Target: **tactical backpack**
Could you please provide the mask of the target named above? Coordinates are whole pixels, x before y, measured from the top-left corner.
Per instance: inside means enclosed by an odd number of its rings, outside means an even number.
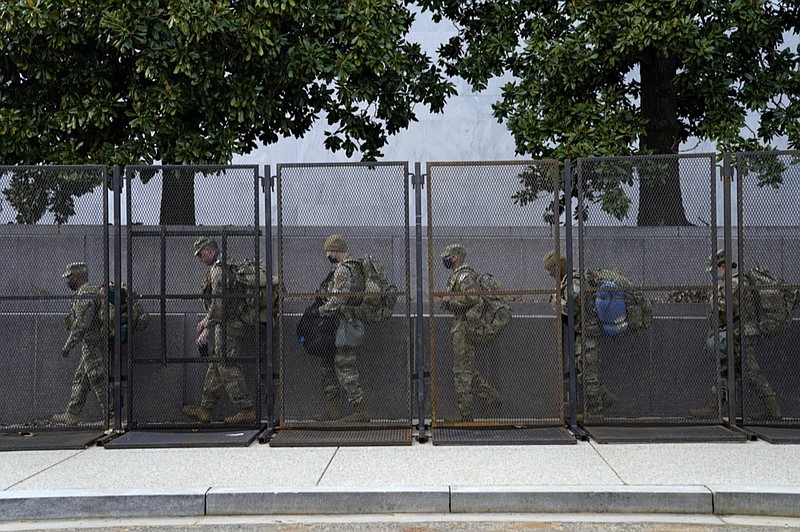
[[[107,304],[100,303],[100,315],[101,323],[107,322],[109,334],[109,342],[113,344],[115,337],[115,319],[116,315],[115,304],[115,287],[112,282],[106,287],[100,286],[101,290],[105,289],[106,300]],[[129,296],[127,288],[124,284],[120,287],[121,301],[121,314],[120,319],[121,343],[127,343],[129,334],[128,328],[129,314]],[[133,294],[132,312],[131,321],[135,331],[140,331],[145,329],[149,323],[150,315],[144,310],[135,294]]]
[[[383,322],[391,317],[398,299],[398,291],[397,287],[389,283],[387,279],[384,266],[372,256],[365,254],[363,259],[352,259],[345,262],[356,262],[360,265],[363,275],[364,285],[362,290],[364,294],[359,304],[353,306],[353,316],[365,322],[374,324]]]
[[[267,308],[266,294],[267,278],[266,267],[263,261],[256,262],[250,258],[240,262],[228,262],[229,269],[233,277],[231,286],[240,288],[242,292],[251,296],[245,298],[240,317],[245,324],[253,325],[258,321],[266,324],[270,318]],[[272,316],[277,316],[280,285],[277,276],[273,275],[272,280]]]
[[[590,286],[596,289],[593,302],[602,333],[612,336],[618,336],[650,327],[652,323],[652,302],[640,291],[632,290],[632,284],[628,278],[616,268],[603,268],[587,275],[587,281]]]
[[[469,309],[465,314],[469,329],[469,335],[471,339],[484,344],[489,342],[498,336],[510,323],[512,316],[511,308],[503,296],[498,294],[503,288],[493,275],[488,273],[478,274],[473,271],[476,276],[476,289],[482,293],[480,303]]]
[[[779,334],[787,330],[792,321],[793,313],[799,302],[797,292],[780,286],[786,283],[778,274],[765,267],[756,267],[744,274],[745,282],[748,287],[745,311],[745,323],[756,324],[762,336],[769,336]]]
[[[307,353],[318,358],[334,358],[336,350],[335,341],[339,319],[334,316],[320,316],[318,309],[325,302],[321,299],[316,299],[311,305],[306,308],[296,328],[296,335],[298,340],[303,346]]]

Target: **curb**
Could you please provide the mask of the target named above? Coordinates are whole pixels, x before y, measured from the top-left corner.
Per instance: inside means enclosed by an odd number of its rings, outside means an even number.
[[[579,513],[742,515],[785,517],[800,517],[800,487],[698,486],[654,486],[605,485],[601,486],[499,486],[477,487],[442,486],[357,488],[347,487],[277,488],[232,488],[81,490],[0,491],[0,521],[126,517],[186,517],[240,515],[302,515],[405,513],[425,514],[500,513]]]

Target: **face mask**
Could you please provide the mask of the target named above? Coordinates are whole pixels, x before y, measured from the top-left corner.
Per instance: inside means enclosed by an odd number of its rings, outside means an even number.
[[[718,272],[714,274],[714,277],[716,281],[722,281],[724,278],[724,273],[720,273]]]
[[[77,290],[77,284],[74,280],[70,279],[68,279],[66,285],[67,283],[68,288],[73,291]]]
[[[452,269],[454,262],[452,258],[446,257],[447,258],[443,258],[443,264],[446,269]]]
[[[339,263],[338,262],[335,257],[332,256],[328,256],[327,259],[328,259],[330,263],[335,264]]]

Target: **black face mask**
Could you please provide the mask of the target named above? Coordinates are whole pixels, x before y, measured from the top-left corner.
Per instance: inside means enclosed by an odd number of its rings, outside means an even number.
[[[447,257],[442,259],[443,264],[446,269],[452,269],[452,268],[454,264],[454,260],[451,258]]]
[[[70,290],[75,291],[79,288],[76,281],[72,279],[68,279],[66,284]]]
[[[328,259],[330,263],[335,264],[339,263],[338,262],[335,257],[332,256],[328,256],[327,259]]]

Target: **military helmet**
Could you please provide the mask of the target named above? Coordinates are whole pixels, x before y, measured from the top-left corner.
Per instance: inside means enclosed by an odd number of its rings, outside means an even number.
[[[441,254],[441,259],[452,255],[457,255],[465,257],[467,253],[465,247],[461,244],[451,244],[446,247]]]
[[[323,248],[325,252],[347,252],[347,243],[344,237],[337,234],[333,234],[326,238]]]
[[[71,275],[76,274],[87,275],[88,273],[86,264],[83,262],[74,262],[67,265],[63,274],[62,273],[62,277],[66,278]]]
[[[716,270],[720,266],[725,264],[725,260],[726,256],[724,249],[718,249],[715,254],[709,257],[706,261],[706,271],[710,272]],[[730,267],[737,268],[737,263],[733,260]]]
[[[194,255],[198,256],[204,247],[211,244],[212,245],[217,246],[216,241],[205,236],[200,236],[195,240],[194,245]]]

